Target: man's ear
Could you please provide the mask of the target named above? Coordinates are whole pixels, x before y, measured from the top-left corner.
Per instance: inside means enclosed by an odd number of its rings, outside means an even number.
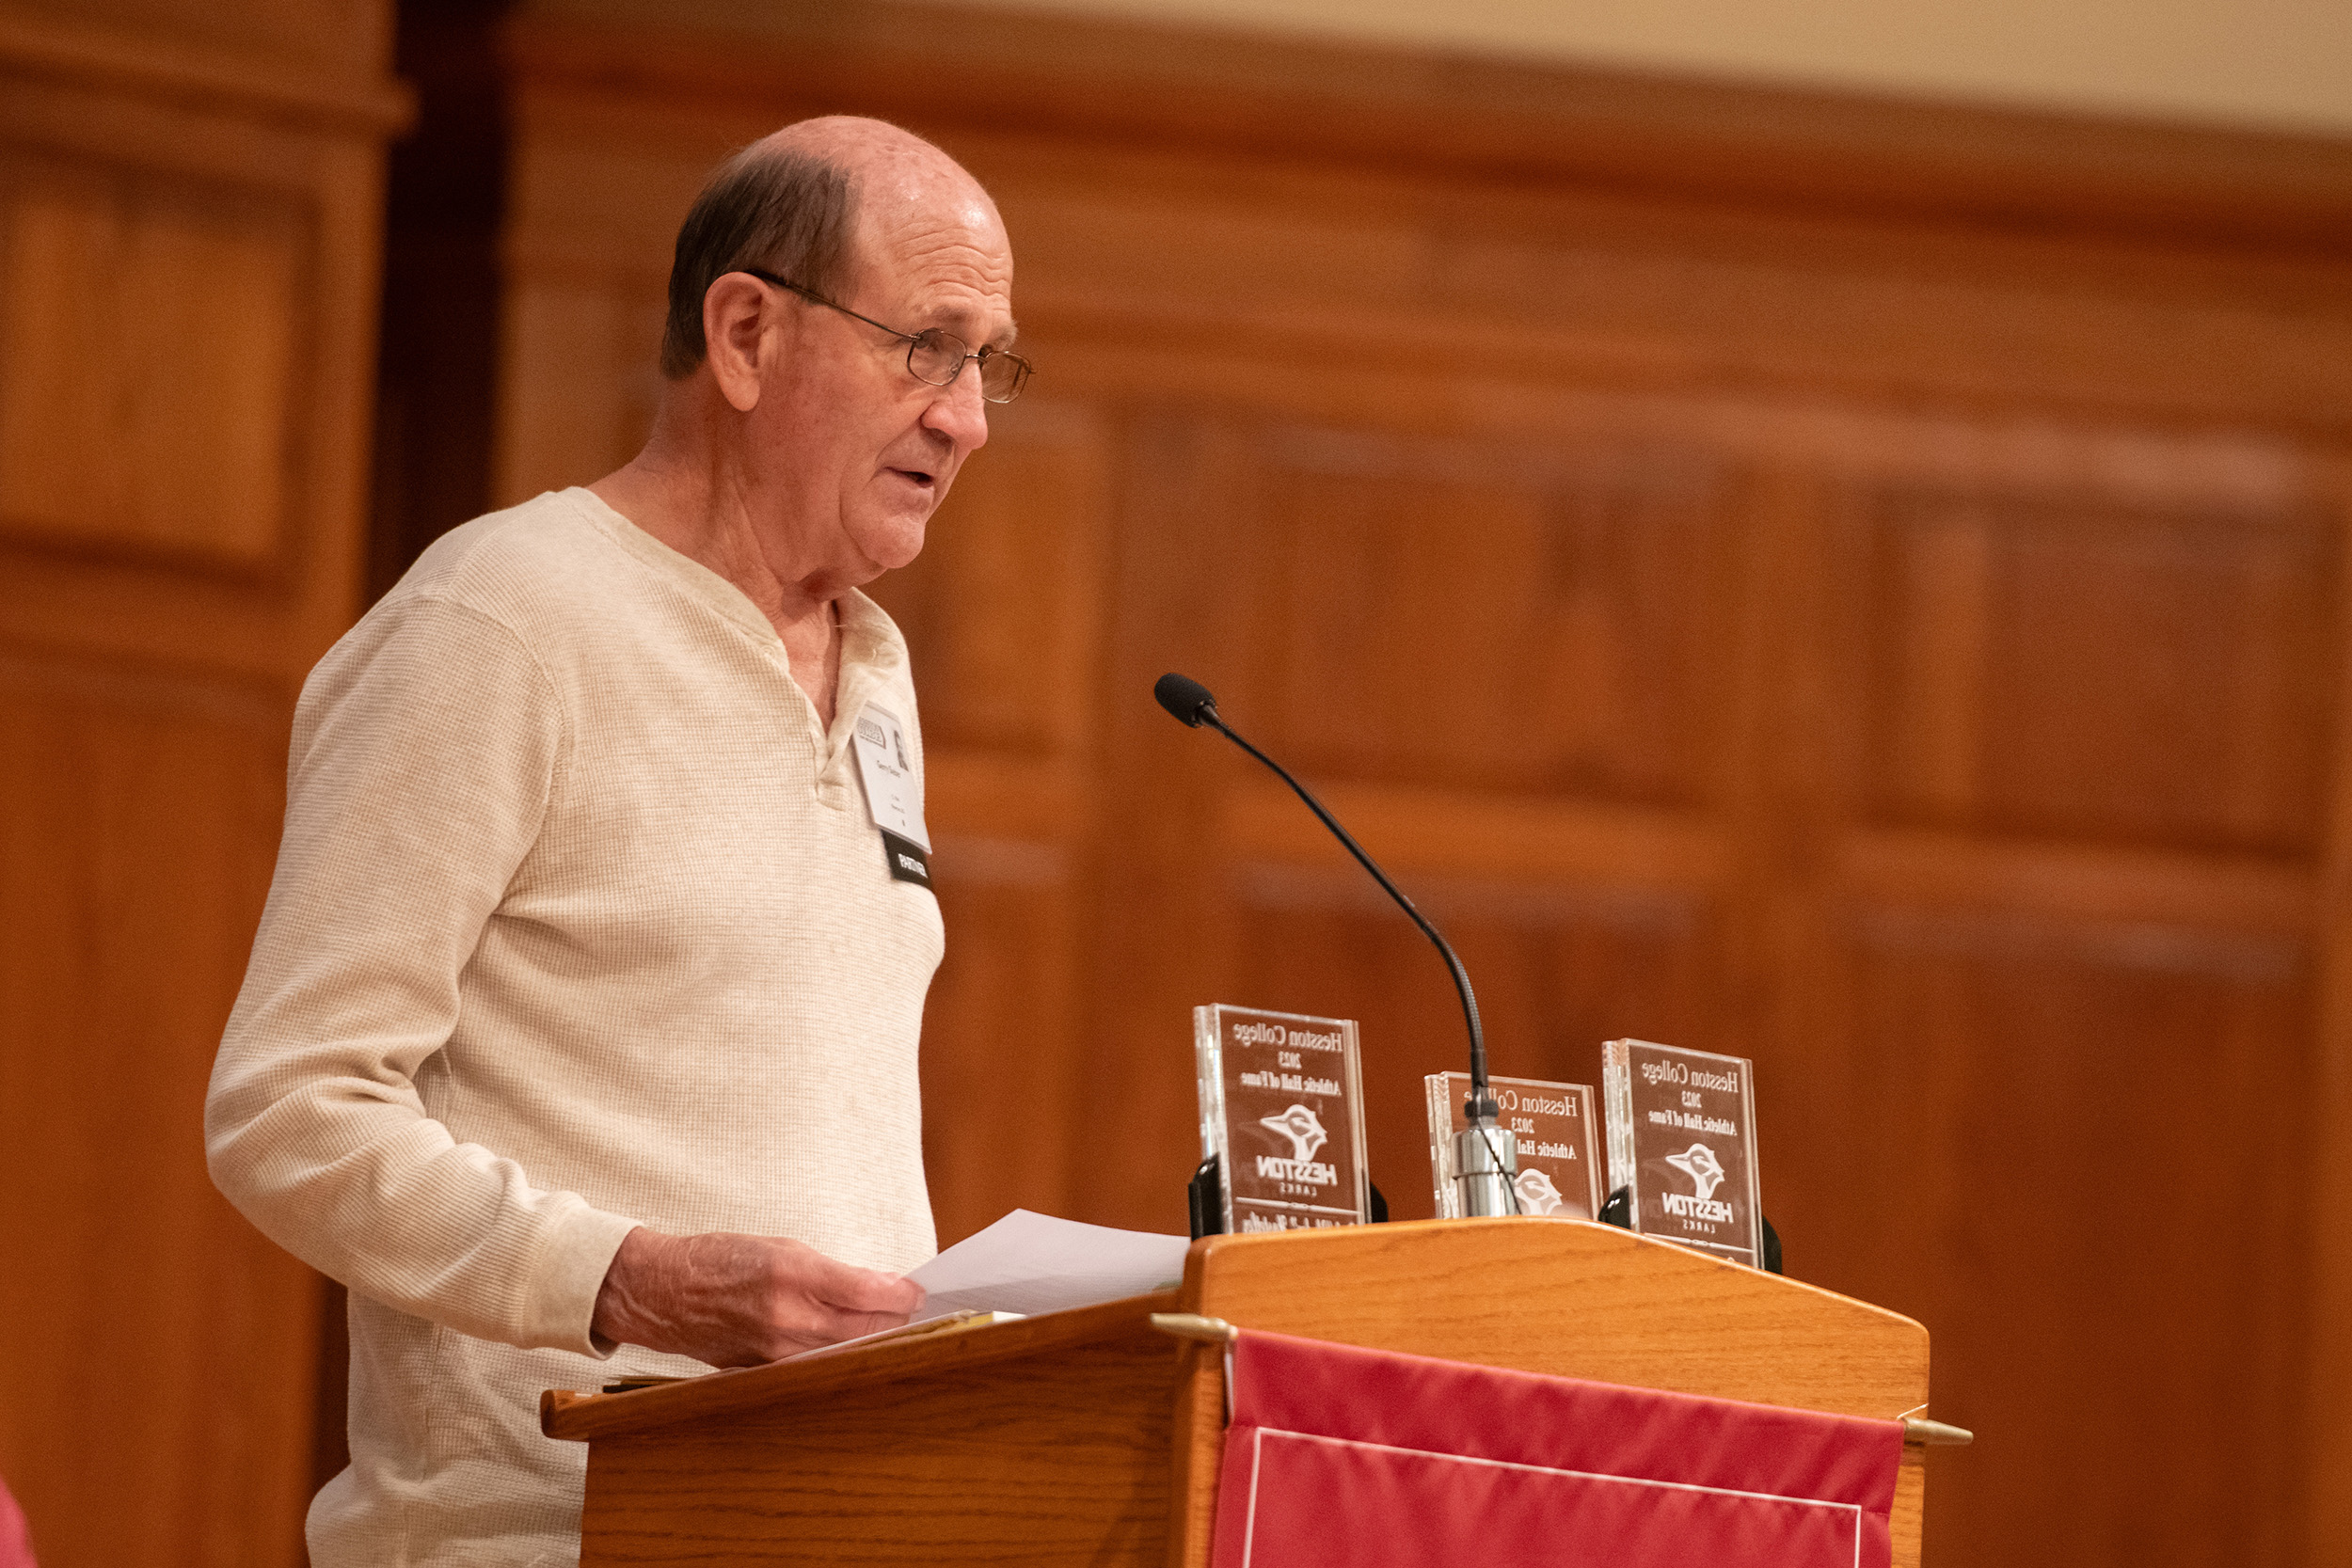
[[[776,296],[766,285],[738,271],[721,276],[707,289],[702,308],[707,358],[719,389],[737,412],[749,413],[759,402],[764,356],[771,350],[767,332],[775,325]]]

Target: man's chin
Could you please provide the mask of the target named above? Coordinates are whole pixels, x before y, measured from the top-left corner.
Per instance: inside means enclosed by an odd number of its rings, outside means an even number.
[[[861,531],[859,541],[861,551],[880,571],[898,570],[917,559],[925,542],[929,512],[928,508],[920,515],[882,519]]]

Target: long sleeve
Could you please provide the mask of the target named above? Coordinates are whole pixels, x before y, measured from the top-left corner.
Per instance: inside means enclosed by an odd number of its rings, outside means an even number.
[[[454,600],[413,593],[378,608],[337,647],[307,684],[295,719],[283,846],[248,972],[215,1065],[206,1112],[207,1148],[215,1182],[270,1238],[361,1295],[482,1338],[597,1354],[589,1327],[601,1277],[634,1220],[600,1211],[574,1193],[545,1189],[501,1150],[460,1141],[430,1113],[419,1085],[461,1022],[461,980],[493,915],[532,847],[568,762],[569,733],[557,690],[524,642],[500,621]]]

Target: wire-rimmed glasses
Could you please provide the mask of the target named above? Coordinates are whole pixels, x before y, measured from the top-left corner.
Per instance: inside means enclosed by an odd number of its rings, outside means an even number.
[[[814,291],[784,277],[755,267],[743,267],[741,271],[763,281],[789,291],[908,342],[907,367],[910,373],[927,384],[943,387],[954,384],[967,362],[977,361],[982,398],[995,404],[1010,403],[1020,394],[1034,367],[1018,354],[988,344],[973,351],[961,338],[937,327],[910,335],[852,310]]]

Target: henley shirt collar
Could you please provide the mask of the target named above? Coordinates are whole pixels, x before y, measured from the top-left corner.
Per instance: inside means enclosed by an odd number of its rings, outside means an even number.
[[[736,584],[651,535],[586,487],[575,486],[561,493],[601,532],[697,602],[763,645],[788,673],[789,664],[778,634],[763,611]],[[883,692],[908,666],[908,654],[901,633],[884,610],[864,593],[853,589],[835,600],[843,640],[832,732],[823,737],[821,772],[830,773],[842,766],[854,733],[854,721],[869,700]],[[815,727],[814,707],[809,707],[811,727]],[[901,721],[912,720],[912,714],[897,714]]]

